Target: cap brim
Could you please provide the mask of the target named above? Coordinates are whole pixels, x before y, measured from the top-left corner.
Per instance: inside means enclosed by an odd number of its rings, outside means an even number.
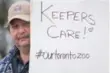
[[[15,16],[11,17],[13,18],[9,18],[8,22],[6,27],[8,27],[10,23],[13,19],[20,19],[26,21],[30,21],[30,16],[28,15],[17,15]]]

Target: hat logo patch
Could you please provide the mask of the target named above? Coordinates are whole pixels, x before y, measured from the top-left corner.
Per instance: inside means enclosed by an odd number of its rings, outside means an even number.
[[[17,5],[14,10],[14,11],[19,12],[21,11],[21,6],[19,5]]]

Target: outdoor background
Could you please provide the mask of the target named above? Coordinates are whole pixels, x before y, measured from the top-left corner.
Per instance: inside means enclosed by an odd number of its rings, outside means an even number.
[[[11,4],[17,1],[21,1],[19,0],[0,0],[0,59],[4,57],[9,51],[12,47],[13,45],[13,43],[10,35],[6,28],[3,27],[6,25],[7,21],[8,8],[9,8]],[[30,0],[28,0],[28,1],[29,1]]]

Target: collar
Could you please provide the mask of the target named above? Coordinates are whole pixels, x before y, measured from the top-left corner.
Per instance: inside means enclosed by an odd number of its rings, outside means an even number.
[[[14,58],[18,59],[16,60],[18,61],[22,64],[23,64],[22,59],[20,57],[20,53],[17,47],[15,45],[12,50],[9,52],[11,57]],[[28,61],[28,63],[29,63],[29,62]]]

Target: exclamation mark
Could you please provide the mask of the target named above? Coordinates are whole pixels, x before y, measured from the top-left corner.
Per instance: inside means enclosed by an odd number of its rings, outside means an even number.
[[[85,39],[86,32],[87,28],[85,26],[84,29],[84,35],[83,39]]]

